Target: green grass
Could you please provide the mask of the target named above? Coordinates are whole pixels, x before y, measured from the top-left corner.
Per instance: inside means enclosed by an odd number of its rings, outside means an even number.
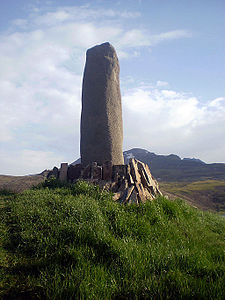
[[[225,299],[224,287],[225,277],[224,269],[225,265],[224,241],[225,225],[225,220],[221,217],[192,208],[180,200],[172,201],[161,197],[154,201],[138,206],[132,205],[126,206],[113,202],[112,195],[84,182],[79,182],[74,185],[60,185],[53,181],[44,184],[35,189],[26,191],[20,194],[2,192],[0,206],[1,211],[0,242],[0,298],[5,299]]]

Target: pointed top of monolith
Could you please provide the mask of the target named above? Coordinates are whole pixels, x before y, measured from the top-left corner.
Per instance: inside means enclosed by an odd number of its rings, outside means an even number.
[[[116,58],[118,60],[116,52],[114,48],[109,42],[105,42],[105,43],[98,45],[97,45],[93,47],[88,49],[86,55],[89,56],[101,57],[101,58],[104,57]]]

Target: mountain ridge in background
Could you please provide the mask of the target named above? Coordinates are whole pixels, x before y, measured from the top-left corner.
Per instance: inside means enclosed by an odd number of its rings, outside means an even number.
[[[133,157],[149,165],[149,167],[153,175],[157,180],[170,182],[175,181],[185,181],[208,180],[225,180],[225,163],[216,163],[208,164],[204,162],[199,159],[193,158],[185,158],[181,159],[178,155],[173,154],[167,155],[158,155],[154,153],[144,149],[138,148],[133,148],[123,152],[126,164],[129,160],[129,159]]]
[[[180,182],[184,181],[219,180],[225,180],[225,163],[214,163],[208,164],[199,159],[195,158],[185,158],[181,159],[178,155],[173,154],[167,155],[159,155],[144,149],[140,148],[133,148],[123,152],[125,164],[128,164],[130,158],[135,158],[149,165],[152,174],[158,181],[174,182],[172,181]],[[80,163],[80,158],[72,163],[74,165]]]

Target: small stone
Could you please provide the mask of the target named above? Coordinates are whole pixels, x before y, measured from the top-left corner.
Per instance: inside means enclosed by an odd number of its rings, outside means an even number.
[[[121,197],[123,193],[123,191],[119,191],[121,192],[114,193],[113,198],[114,201],[118,201]]]
[[[133,186],[132,186],[127,189],[127,193],[126,198],[124,202],[125,203],[129,202],[130,197],[135,187]]]
[[[61,163],[61,167],[59,173],[59,180],[63,182],[66,181],[67,181],[67,175],[68,167],[68,163]]]
[[[114,193],[116,193],[119,189],[119,187],[118,182],[114,181],[112,181],[110,185],[111,188],[109,189]]]
[[[57,167],[54,167],[52,173],[53,177],[54,176],[57,180],[59,176],[59,171]]]

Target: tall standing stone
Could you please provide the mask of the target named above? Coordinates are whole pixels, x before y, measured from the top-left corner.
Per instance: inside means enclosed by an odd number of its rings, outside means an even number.
[[[119,76],[119,71],[120,71],[118,59],[115,50],[111,44],[107,42],[89,49],[86,54],[86,62],[83,79],[82,100],[81,127],[81,141],[80,145],[81,161],[84,166],[96,162],[101,165],[107,161],[114,165],[124,164],[122,149],[123,137],[122,112]]]

